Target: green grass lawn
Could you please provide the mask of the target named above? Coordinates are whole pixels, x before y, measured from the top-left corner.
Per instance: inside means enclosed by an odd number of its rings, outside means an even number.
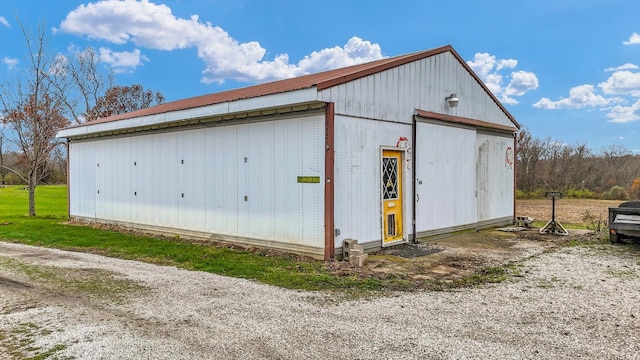
[[[0,240],[5,241],[69,250],[95,253],[120,258],[140,260],[153,263],[209,272],[234,277],[253,279],[268,284],[289,288],[311,290],[368,290],[399,289],[411,287],[407,283],[397,279],[381,279],[353,276],[337,276],[329,271],[325,262],[302,259],[295,256],[271,256],[267,254],[233,249],[212,245],[196,244],[184,241],[136,235],[67,224],[67,188],[63,186],[38,186],[36,190],[36,217],[28,217],[28,193],[23,186],[12,186],[0,189]]]

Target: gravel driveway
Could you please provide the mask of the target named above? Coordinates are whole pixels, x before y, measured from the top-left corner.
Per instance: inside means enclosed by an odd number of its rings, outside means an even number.
[[[244,280],[133,261],[0,242],[0,359],[17,359],[43,354],[56,358],[103,359],[469,359],[553,359],[566,358],[629,359],[640,358],[640,254],[636,248],[626,246],[564,247],[537,255],[520,263],[520,275],[504,283],[452,291],[407,293],[349,301],[335,295],[287,290]]]

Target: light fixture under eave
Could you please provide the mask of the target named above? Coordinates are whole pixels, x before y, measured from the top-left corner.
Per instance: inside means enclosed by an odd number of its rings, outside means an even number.
[[[456,94],[454,93],[453,92],[450,96],[446,97],[446,99],[449,105],[449,107],[453,108],[458,106],[459,100]]]

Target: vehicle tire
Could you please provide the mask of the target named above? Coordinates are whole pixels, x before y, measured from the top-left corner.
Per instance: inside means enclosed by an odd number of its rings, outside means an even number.
[[[609,235],[609,239],[612,244],[615,244],[620,243],[620,238],[619,240],[618,234],[614,234],[610,233]]]

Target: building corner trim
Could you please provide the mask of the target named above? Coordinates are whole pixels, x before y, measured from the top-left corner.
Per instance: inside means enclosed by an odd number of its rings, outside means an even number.
[[[326,261],[335,257],[335,220],[334,216],[335,212],[334,191],[334,175],[335,153],[334,147],[335,139],[335,112],[334,103],[331,102],[326,104],[325,117],[325,180],[324,203],[324,228],[325,232],[324,253],[324,260]]]

